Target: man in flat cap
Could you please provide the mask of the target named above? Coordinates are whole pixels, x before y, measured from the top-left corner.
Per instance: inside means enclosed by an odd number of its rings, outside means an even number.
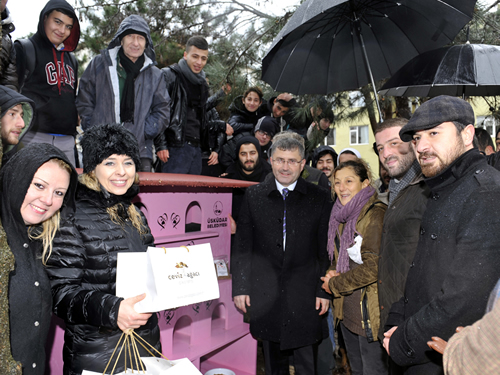
[[[428,347],[427,342],[435,335],[447,340],[454,334],[456,327],[470,325],[484,315],[489,294],[500,277],[500,239],[496,234],[500,229],[500,218],[496,215],[485,215],[484,212],[500,212],[500,173],[486,163],[486,159],[473,147],[474,133],[474,113],[471,106],[462,99],[446,96],[439,96],[428,101],[418,108],[412,118],[400,131],[400,136],[403,141],[411,140],[427,184],[431,191],[421,223],[419,240],[415,257],[410,266],[403,297],[392,306],[386,326],[393,326],[385,333],[384,346],[394,362],[404,367],[404,374],[421,374],[430,375],[443,373],[442,356]]]

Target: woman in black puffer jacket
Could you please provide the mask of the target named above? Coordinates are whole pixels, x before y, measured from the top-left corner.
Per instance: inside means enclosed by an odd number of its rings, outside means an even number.
[[[52,288],[54,312],[66,322],[65,342],[63,354],[65,375],[75,375],[87,370],[102,373],[123,331],[132,329],[160,351],[158,320],[156,314],[141,314],[134,311],[134,304],[143,299],[144,295],[126,299],[115,296],[117,253],[145,251],[154,241],[144,215],[130,202],[139,192],[136,170],[140,164],[139,148],[134,136],[121,125],[105,125],[92,128],[86,131],[82,139],[84,174],[80,176],[76,199],[76,213],[62,224],[59,233],[55,238],[51,257],[46,264]],[[123,360],[119,360],[115,373],[123,372]],[[141,356],[148,356],[147,352],[138,344]]]
[[[261,106],[263,95],[262,90],[258,87],[251,87],[243,94],[245,95],[236,97],[229,108],[230,112],[230,116],[228,122],[233,128],[234,131],[233,136],[246,132],[253,134],[253,130],[259,118],[258,111],[260,104]]]

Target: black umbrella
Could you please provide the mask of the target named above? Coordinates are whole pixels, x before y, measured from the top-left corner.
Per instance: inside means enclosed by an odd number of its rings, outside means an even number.
[[[379,94],[389,96],[403,96],[432,97],[441,95],[460,96],[493,96],[500,95],[500,47],[491,45],[475,44],[465,44],[442,48],[424,53],[411,60],[392,76],[379,92]]]
[[[452,41],[456,35],[471,18],[476,0],[307,0],[297,10],[275,39],[262,64],[262,79],[267,82],[277,91],[284,91],[299,94],[325,94],[358,88],[370,82],[376,90],[373,81],[389,77],[410,59],[423,52],[440,47]]]

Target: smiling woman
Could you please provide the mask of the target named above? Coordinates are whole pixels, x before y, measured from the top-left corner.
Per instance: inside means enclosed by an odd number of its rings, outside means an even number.
[[[66,331],[63,357],[65,374],[79,374],[84,370],[102,373],[123,331],[132,329],[155,348],[160,349],[157,315],[135,313],[134,304],[143,299],[145,295],[125,299],[117,297],[115,288],[117,257],[118,252],[132,252],[145,251],[154,241],[144,216],[133,204],[132,200],[139,192],[137,169],[140,165],[139,145],[133,134],[122,125],[114,124],[93,127],[85,131],[82,140],[84,172],[80,177],[76,199],[76,212],[70,219],[62,223],[54,242],[54,249],[47,268],[54,297],[54,312],[66,321]],[[150,355],[141,347],[140,357]],[[123,362],[115,370],[123,372]]]
[[[353,373],[364,373],[368,371],[363,365],[369,363],[371,374],[387,374],[380,344],[376,342],[380,318],[377,280],[379,252],[383,219],[387,206],[378,200],[377,193],[371,185],[371,178],[369,168],[361,158],[340,163],[333,173],[334,186],[337,199],[330,216],[328,249],[332,265],[323,280],[323,288],[334,296],[335,322],[340,324],[347,350],[347,354]]]
[[[10,339],[13,359],[22,363],[23,368],[22,373],[26,375],[43,375],[45,371],[45,343],[50,327],[52,299],[50,284],[43,264],[50,256],[53,238],[59,226],[59,222],[72,214],[74,207],[74,193],[77,182],[77,175],[62,152],[50,144],[35,144],[26,147],[18,152],[2,167],[0,175],[1,197],[1,220],[7,236],[7,242],[15,258],[15,270],[10,274],[9,287],[9,305]]]

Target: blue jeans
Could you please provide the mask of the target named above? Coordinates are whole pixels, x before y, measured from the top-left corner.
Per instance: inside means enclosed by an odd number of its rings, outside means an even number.
[[[180,147],[173,147],[169,148],[169,158],[167,163],[162,163],[162,173],[173,173],[186,174],[201,175],[202,169],[202,159],[201,150],[199,147],[195,147],[186,143]]]

